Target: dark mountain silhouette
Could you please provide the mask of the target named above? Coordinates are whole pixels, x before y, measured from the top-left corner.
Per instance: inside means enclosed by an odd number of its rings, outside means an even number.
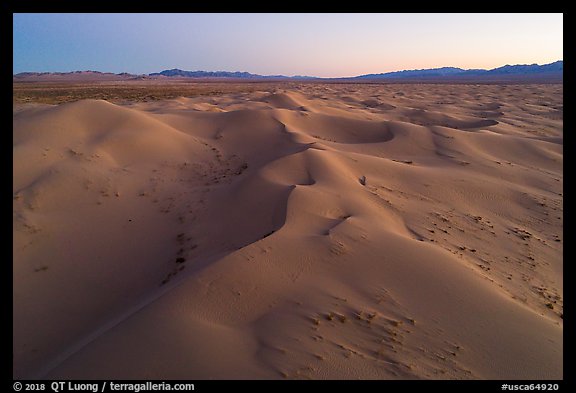
[[[76,81],[80,82],[85,81],[115,81],[130,80],[138,78],[143,76],[131,74],[125,72],[117,74],[107,72],[91,71],[74,71],[72,72],[24,72],[13,75],[13,81],[36,82],[46,82],[69,81]]]
[[[466,71],[460,68],[450,67],[443,67],[441,68],[428,69],[408,70],[396,71],[392,72],[376,74],[369,74],[357,76],[356,78],[366,79],[367,78],[407,78],[412,77],[431,76],[435,77],[442,76],[458,74]]]
[[[187,71],[179,69],[172,69],[170,70],[166,70],[156,73],[152,73],[148,76],[184,77],[195,78],[230,78],[253,79],[308,79],[316,77],[300,76],[295,76],[291,77],[282,75],[264,75],[254,74],[247,72],[241,72],[237,71],[233,72],[225,71]]]
[[[353,79],[399,79],[422,78],[435,78],[472,77],[494,76],[501,75],[515,75],[519,76],[526,75],[534,75],[538,74],[545,75],[550,75],[554,74],[561,77],[563,72],[563,61],[561,60],[549,64],[541,65],[534,64],[528,65],[507,65],[489,70],[477,69],[464,69],[452,67],[445,67],[432,69],[410,70],[398,71],[385,73],[361,75]]]
[[[233,72],[225,71],[187,71],[179,69],[172,69],[146,75],[137,75],[124,72],[117,74],[94,71],[52,72],[23,72],[12,76],[14,81],[45,81],[72,80],[76,81],[105,80],[136,80],[153,79],[161,77],[174,78],[203,78],[207,79],[214,78],[230,79],[277,80],[325,80],[329,81],[350,80],[366,81],[379,80],[428,80],[441,81],[476,80],[480,81],[513,80],[533,80],[537,79],[559,81],[563,80],[563,61],[560,60],[549,64],[541,65],[536,64],[524,65],[507,65],[489,70],[479,69],[464,69],[453,67],[445,67],[429,69],[406,70],[375,74],[369,74],[344,78],[325,78],[305,76],[263,75],[237,71]]]
[[[547,73],[556,72],[563,73],[563,61],[557,61],[552,63],[544,65],[530,64],[532,65],[507,65],[487,71],[488,74],[524,74]]]
[[[262,75],[252,74],[248,72],[244,72],[210,71],[187,71],[179,69],[171,69],[169,70],[164,70],[160,72],[156,73],[150,73],[149,76],[181,77],[200,78],[262,78]]]

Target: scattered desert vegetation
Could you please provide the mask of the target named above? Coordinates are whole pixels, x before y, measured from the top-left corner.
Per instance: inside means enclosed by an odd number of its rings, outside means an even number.
[[[255,83],[191,82],[143,82],[134,81],[128,82],[73,83],[49,82],[13,82],[13,103],[30,103],[57,104],[87,99],[100,99],[112,102],[123,102],[154,101],[180,97],[215,96],[232,93],[248,93],[269,86],[269,83]]]

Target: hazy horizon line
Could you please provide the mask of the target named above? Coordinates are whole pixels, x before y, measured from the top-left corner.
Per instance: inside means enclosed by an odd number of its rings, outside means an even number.
[[[481,70],[488,71],[507,66],[527,66],[534,65],[543,66],[562,61],[563,63],[563,59],[559,59],[548,63],[539,64],[534,62],[534,63],[513,64],[507,63],[498,67],[492,68],[463,68],[455,66],[445,66],[429,68],[419,68],[403,69],[391,71],[375,72],[368,73],[351,76],[322,77],[310,75],[294,74],[295,75],[273,74],[258,74],[243,70],[228,71],[224,70],[202,70],[198,69],[194,70],[175,67],[173,68],[166,68],[160,71],[156,71],[148,73],[134,73],[126,71],[119,72],[101,71],[92,69],[68,71],[22,71],[17,73],[13,73],[13,76],[26,73],[49,74],[62,74],[86,72],[91,72],[117,75],[126,74],[138,76],[149,75],[169,70],[179,70],[187,72],[217,72],[240,73],[247,73],[264,77],[271,77],[278,76],[294,78],[295,77],[303,77],[323,79],[329,79],[352,78],[365,75],[373,75],[407,71],[412,71],[433,70],[449,68],[457,68],[465,71],[476,70]]]

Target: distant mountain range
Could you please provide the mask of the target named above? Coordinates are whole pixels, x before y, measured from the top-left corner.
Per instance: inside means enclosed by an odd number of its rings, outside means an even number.
[[[479,69],[464,69],[453,67],[446,67],[430,69],[407,70],[342,78],[325,78],[305,76],[264,75],[254,74],[248,72],[208,71],[187,71],[179,69],[172,69],[146,75],[137,75],[126,73],[117,74],[94,71],[79,71],[64,73],[59,72],[49,73],[25,72],[13,75],[13,81],[50,81],[81,80],[93,81],[104,80],[137,80],[167,78],[225,79],[278,80],[324,80],[328,81],[351,80],[396,80],[465,80],[469,79],[478,80],[494,80],[511,78],[516,80],[524,78],[528,79],[539,78],[557,80],[563,80],[563,61],[561,60],[549,64],[541,65],[536,64],[526,65],[507,65],[489,70]]]
[[[141,79],[144,78],[149,79],[149,77],[145,75],[135,75],[127,73],[126,72],[117,74],[107,72],[91,71],[75,71],[73,72],[24,72],[13,75],[13,81],[33,82],[40,81],[38,82],[47,81],[97,81],[115,81]]]
[[[264,78],[269,79],[283,79],[287,78],[294,79],[303,79],[314,78],[316,77],[298,76],[289,77],[282,75],[265,75],[253,74],[248,72],[208,71],[186,71],[178,69],[173,69],[169,70],[165,70],[158,73],[152,73],[148,75],[152,77],[156,76],[177,77],[202,78],[243,78],[260,79]]]
[[[562,75],[563,71],[563,61],[560,60],[549,64],[541,65],[534,64],[528,65],[507,65],[489,70],[479,69],[464,69],[452,67],[446,67],[431,69],[411,70],[399,71],[377,74],[370,74],[354,77],[354,79],[398,79],[421,78],[449,78],[461,76],[466,77],[489,76],[506,75],[551,74],[557,74]]]

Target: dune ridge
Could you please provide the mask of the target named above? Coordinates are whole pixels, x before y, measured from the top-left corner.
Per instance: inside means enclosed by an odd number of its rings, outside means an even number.
[[[561,379],[563,342],[563,160],[562,85],[411,85],[293,84],[270,90],[156,101],[116,104],[101,100],[85,100],[57,105],[25,105],[14,107],[13,126],[14,378],[68,379]]]

